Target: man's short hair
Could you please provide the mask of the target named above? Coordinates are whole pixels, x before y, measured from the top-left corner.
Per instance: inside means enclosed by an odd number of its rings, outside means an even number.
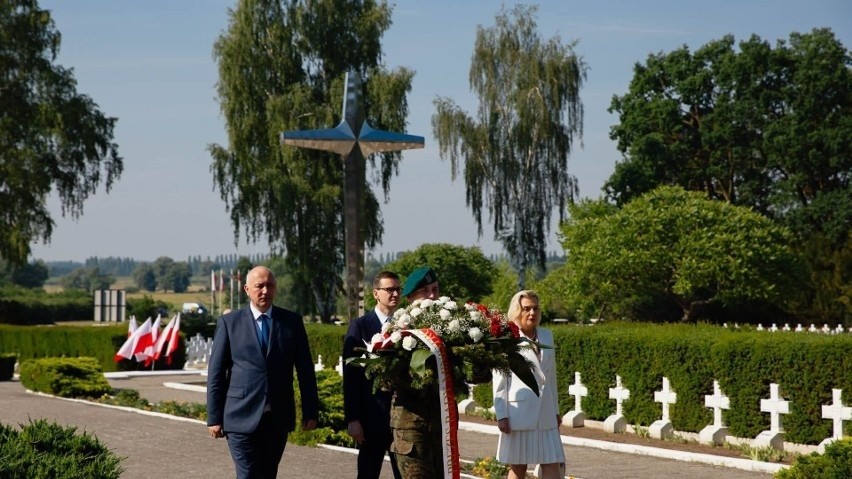
[[[393,272],[389,271],[381,271],[374,277],[373,284],[373,288],[378,288],[380,285],[382,279],[391,279],[397,281],[401,280],[400,279],[399,275]]]

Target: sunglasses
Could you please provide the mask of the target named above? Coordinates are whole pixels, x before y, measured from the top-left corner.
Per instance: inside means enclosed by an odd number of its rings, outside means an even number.
[[[401,288],[399,287],[386,287],[384,288],[376,288],[374,289],[384,291],[387,293],[391,295],[396,293],[397,294],[401,293]]]

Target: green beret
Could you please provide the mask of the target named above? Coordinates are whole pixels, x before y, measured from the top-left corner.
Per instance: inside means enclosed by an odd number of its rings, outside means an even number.
[[[407,296],[422,287],[438,281],[437,275],[431,267],[427,266],[422,266],[411,273],[406,279],[402,293],[403,296]]]

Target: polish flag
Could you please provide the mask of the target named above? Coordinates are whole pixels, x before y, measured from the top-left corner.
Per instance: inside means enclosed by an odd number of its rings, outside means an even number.
[[[141,335],[146,331],[150,332],[151,321],[150,316],[142,325],[134,330],[133,334],[131,334],[115,355],[114,360],[118,362],[124,359],[131,359],[133,356],[139,341]]]
[[[170,333],[170,336],[166,352],[167,364],[171,364],[172,358],[172,354],[177,350],[178,346],[178,341],[180,334],[180,314],[177,314],[176,321],[174,326]]]
[[[131,337],[137,328],[138,327],[137,322],[135,316],[131,316],[130,320],[129,321],[128,334],[128,338]]]
[[[222,292],[224,291],[224,270],[222,269],[220,270],[219,281],[219,291]]]
[[[149,317],[137,330],[137,339],[132,352],[136,360],[140,362],[145,360],[147,357],[146,350],[153,345],[152,332],[152,325]]]
[[[157,342],[160,331],[161,320],[161,316],[158,314],[151,328],[150,335],[150,339],[146,339],[140,338],[140,342],[145,341],[145,346],[142,350],[141,355],[141,360],[139,354],[136,354],[137,361],[144,360],[144,365],[149,367],[155,355],[154,346]]]
[[[176,323],[179,322],[179,314],[173,317],[160,334],[154,347],[154,351],[153,358],[156,362],[162,355],[163,347],[167,345],[171,341],[171,337],[176,328]]]

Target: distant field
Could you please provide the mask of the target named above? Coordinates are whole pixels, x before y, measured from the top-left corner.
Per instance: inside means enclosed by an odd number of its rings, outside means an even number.
[[[147,295],[151,297],[156,301],[162,301],[170,304],[175,311],[181,311],[183,303],[192,302],[202,303],[208,308],[212,307],[211,300],[211,294],[209,290],[209,278],[201,276],[192,277],[187,292],[182,293],[166,292],[159,291],[153,292],[142,291],[130,293],[126,296],[128,300],[140,299]],[[113,289],[135,289],[135,285],[132,277],[117,277],[110,287]],[[64,290],[61,284],[53,283],[44,284],[44,290],[48,293],[58,293]],[[226,304],[224,299],[225,295],[222,295],[222,308],[228,308],[230,304]],[[216,300],[218,303],[220,294],[221,293],[217,293]],[[219,304],[215,310],[220,310]]]

